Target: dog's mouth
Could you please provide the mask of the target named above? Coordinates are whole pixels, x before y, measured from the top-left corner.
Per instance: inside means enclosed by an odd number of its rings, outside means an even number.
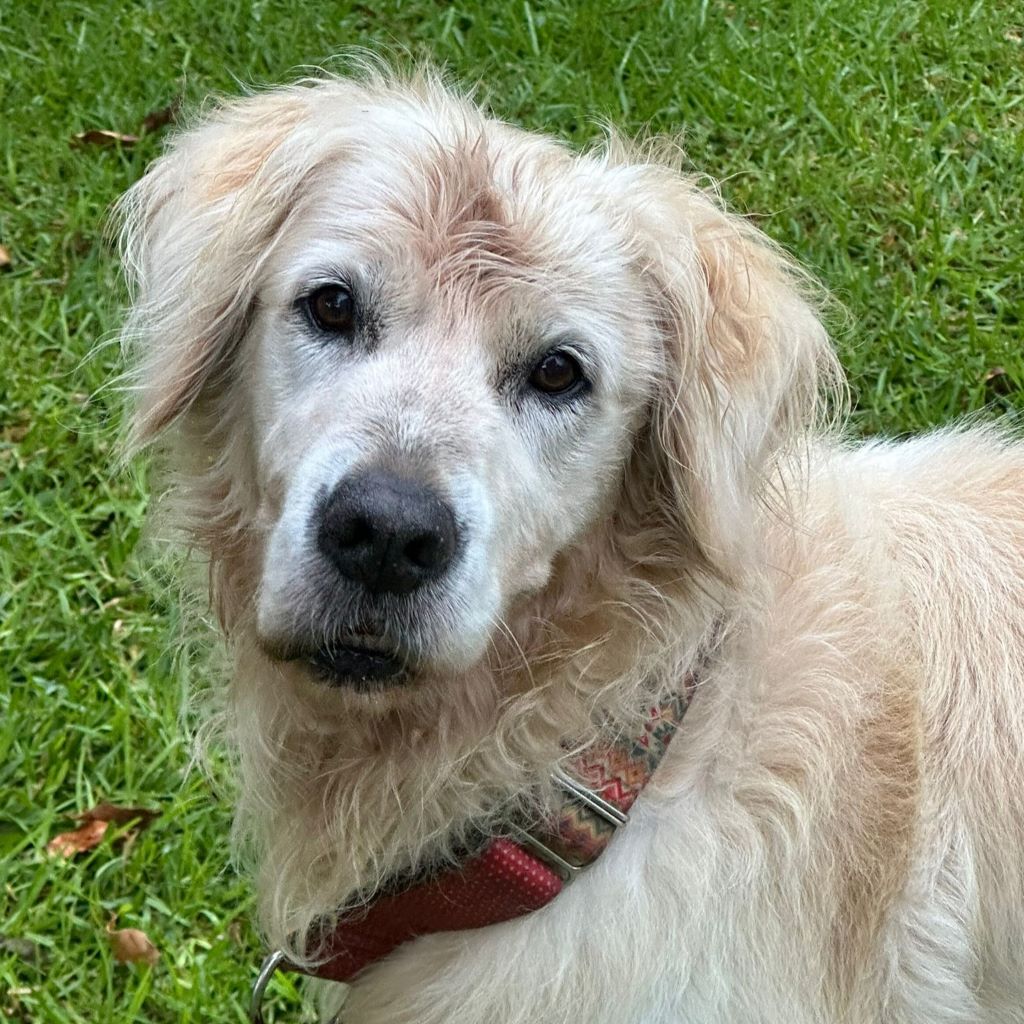
[[[333,641],[307,639],[258,637],[258,642],[265,654],[274,661],[292,663],[302,667],[318,683],[336,688],[346,688],[360,692],[370,693],[411,683],[417,673],[417,661],[411,654],[376,633],[352,632]]]
[[[344,687],[367,691],[405,684],[411,675],[408,660],[395,652],[358,643],[347,643],[322,647],[304,658],[308,662],[316,679],[331,686]]]

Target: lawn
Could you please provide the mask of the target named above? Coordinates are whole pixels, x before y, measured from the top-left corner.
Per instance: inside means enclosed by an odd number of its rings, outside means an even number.
[[[165,129],[152,130],[131,147],[72,146],[72,136],[92,128],[137,134],[146,117],[180,96],[189,109],[211,94],[281,80],[354,44],[428,56],[446,64],[500,115],[585,145],[604,118],[630,130],[681,131],[693,166],[721,180],[724,195],[817,273],[837,298],[832,324],[856,394],[854,430],[902,434],[969,413],[994,416],[1024,408],[1024,355],[1020,341],[1024,170],[1024,4],[1018,0],[791,0],[456,3],[394,0],[355,4],[293,0],[171,0],[27,3],[9,0],[0,5],[0,264],[0,401],[0,1015],[18,1023],[243,1021],[246,990],[259,955],[246,884],[229,867],[230,791],[188,770],[189,752],[178,721],[190,660],[181,656],[178,601],[135,551],[146,507],[145,467],[118,468],[119,398],[104,386],[120,368],[114,335],[125,294],[103,228],[109,206],[158,152]],[[46,854],[48,841],[76,825],[69,816],[103,800],[162,812],[145,832],[113,824],[95,850],[67,859]],[[116,963],[104,932],[114,914],[119,927],[144,929],[162,953],[155,966]],[[300,996],[286,980],[274,984],[274,1020],[301,1020]]]

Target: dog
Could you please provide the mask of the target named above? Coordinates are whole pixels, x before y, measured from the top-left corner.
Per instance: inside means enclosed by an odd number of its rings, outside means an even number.
[[[315,964],[317,928],[409,876],[460,862],[474,835],[511,816],[549,813],[553,772],[575,753],[634,729],[649,707],[693,679],[693,701],[674,743],[605,854],[540,911],[470,932],[442,932],[409,941],[356,976],[343,1006],[346,1024],[828,1024],[1024,1022],[1024,447],[1000,427],[960,426],[899,442],[852,443],[843,437],[844,381],[821,317],[821,289],[760,231],[681,167],[672,145],[608,138],[585,153],[490,117],[435,73],[377,70],[292,84],[221,103],[177,136],[122,202],[124,264],[135,291],[123,335],[131,367],[131,447],[159,443],[174,511],[209,571],[209,596],[233,660],[224,711],[240,774],[235,844],[256,882],[263,934],[300,966]]]

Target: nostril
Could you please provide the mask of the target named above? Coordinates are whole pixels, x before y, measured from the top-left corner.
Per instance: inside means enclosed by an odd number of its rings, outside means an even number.
[[[427,533],[414,538],[405,544],[402,553],[412,564],[426,570],[430,570],[442,565],[446,562],[448,555],[444,538],[437,534]]]
[[[359,516],[354,516],[342,522],[337,530],[334,538],[337,545],[343,548],[350,548],[371,543],[374,538],[374,528],[367,518]]]

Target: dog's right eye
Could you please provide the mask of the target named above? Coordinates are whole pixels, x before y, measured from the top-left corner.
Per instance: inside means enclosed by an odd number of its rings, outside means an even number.
[[[533,369],[528,380],[533,388],[548,395],[562,397],[577,393],[584,382],[584,375],[579,363],[569,352],[562,350],[555,350],[544,356]]]
[[[329,285],[320,288],[308,297],[307,304],[310,315],[317,326],[322,330],[333,333],[351,333],[355,325],[355,309],[353,297],[350,291],[342,285]]]

